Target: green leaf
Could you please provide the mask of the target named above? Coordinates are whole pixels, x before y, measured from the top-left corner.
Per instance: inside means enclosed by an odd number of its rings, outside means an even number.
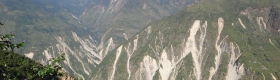
[[[16,44],[12,44],[12,47],[16,47],[17,45]]]
[[[24,42],[22,42],[16,45],[17,48],[22,47],[24,47]]]
[[[12,37],[10,36],[12,35],[8,34],[3,37],[9,39]]]
[[[39,77],[40,76],[43,76],[44,72],[42,70],[38,72]]]
[[[24,42],[23,42],[19,44],[21,47],[24,47]]]

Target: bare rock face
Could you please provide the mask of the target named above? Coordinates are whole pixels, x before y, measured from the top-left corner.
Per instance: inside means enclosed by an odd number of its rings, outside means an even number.
[[[270,23],[267,21],[276,22],[273,24],[278,30],[278,26],[276,13],[269,12],[272,6],[270,5],[279,5],[273,1],[265,3],[258,1],[237,0],[233,1],[225,0],[210,0],[214,2],[209,2],[209,0],[203,0],[202,2],[186,7],[181,11],[173,15],[147,25],[147,27],[124,43],[112,50],[107,55],[95,69],[88,79],[94,79],[103,80],[107,79],[112,80],[244,80],[265,79],[277,80],[280,72],[278,68],[279,64],[279,59],[275,56],[280,56],[279,41],[280,37],[275,35],[275,32],[268,27]],[[264,4],[261,6],[251,6],[254,4]],[[276,4],[269,4],[273,2]],[[270,18],[274,15],[273,19]]]
[[[67,58],[62,62],[63,68],[66,72],[81,79],[106,80],[179,80],[185,79],[210,80],[230,80],[243,79],[247,80],[262,79],[279,79],[280,73],[279,66],[280,40],[279,36],[275,36],[275,34],[280,35],[279,0],[267,0],[269,1],[251,0],[39,0],[24,0],[20,1],[12,0],[3,0],[0,4],[0,14],[4,16],[3,21],[8,28],[1,31],[8,33],[13,30],[19,39],[25,40],[27,44],[22,51],[26,56],[44,64],[48,64],[48,60],[64,52]],[[66,76],[62,79],[73,79]]]
[[[1,21],[7,26],[0,31],[5,33],[14,32],[18,39],[26,41],[26,45],[20,52],[26,56],[43,64],[48,64],[48,60],[63,53],[66,55],[66,60],[62,62],[65,71],[73,76],[83,79],[90,75],[95,67],[100,64],[100,63],[107,54],[110,51],[123,42],[124,42],[141,30],[148,24],[153,21],[158,20],[171,15],[182,9],[183,7],[195,2],[192,0],[39,0],[18,1],[14,0],[3,0],[0,4]]]

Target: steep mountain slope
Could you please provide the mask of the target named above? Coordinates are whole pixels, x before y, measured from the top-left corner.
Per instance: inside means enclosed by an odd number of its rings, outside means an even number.
[[[140,30],[146,25],[148,20],[157,20],[169,15],[170,15],[179,10],[183,7],[195,1],[191,0],[151,0],[140,1],[138,0],[94,0],[25,0],[21,1],[13,0],[0,0],[0,18],[6,27],[2,28],[0,32],[3,33],[7,33],[12,32],[17,35],[17,41],[25,41],[26,45],[24,48],[18,51],[22,54],[40,63],[47,64],[48,60],[63,53],[67,54],[64,63],[64,70],[75,76],[83,79],[91,73],[93,68],[98,65],[110,50],[114,48],[115,45],[125,41],[123,33],[129,33],[126,38],[128,38]],[[133,23],[127,25],[125,21],[133,21]],[[100,14],[100,10],[104,8],[104,14]],[[125,32],[117,32],[121,30],[119,29],[126,30]],[[116,37],[114,34],[121,35]],[[134,29],[135,26],[140,26]],[[109,31],[105,30],[111,28]]]
[[[149,23],[153,21],[161,19],[164,17],[169,16],[175,12],[179,11],[183,7],[198,1],[196,0],[97,0],[90,3],[91,5],[90,4],[78,18],[77,16],[78,19],[84,27],[87,27],[94,28],[94,31],[98,33],[103,34],[108,31],[108,37],[104,37],[108,40],[111,36],[118,44],[123,42],[127,39],[134,35],[141,30]]]
[[[240,79],[245,80],[257,80],[255,79],[275,80],[280,79],[280,67],[279,58],[280,54],[279,17],[278,19],[280,5],[278,0],[269,0],[265,1],[261,0],[204,0],[197,4],[192,5],[179,12],[174,15],[150,24],[138,34],[129,39],[128,41],[112,50],[94,70],[90,77],[87,79],[100,80],[159,80],[189,80],[193,79],[200,80],[236,80]]]
[[[76,19],[72,17],[72,14],[58,5],[52,4],[56,2],[42,0],[44,1],[30,0],[26,1],[6,0],[2,0],[0,4],[1,6],[0,13],[1,17],[1,21],[5,24],[3,28],[1,28],[1,33],[8,33],[13,32],[18,39],[14,41],[25,41],[26,46],[18,51],[30,58],[44,64],[47,64],[48,60],[60,54],[65,53],[67,56],[64,67],[65,71],[71,74],[81,78],[88,73],[84,70],[90,71],[92,66],[95,66],[100,60],[98,56],[95,56],[100,48],[95,48],[95,46],[98,46],[100,41],[96,33],[81,27],[81,24],[78,23]],[[80,40],[86,40],[82,42]],[[88,64],[86,65],[80,65],[82,64]],[[85,68],[79,68],[85,66]],[[75,64],[78,66],[73,66]]]

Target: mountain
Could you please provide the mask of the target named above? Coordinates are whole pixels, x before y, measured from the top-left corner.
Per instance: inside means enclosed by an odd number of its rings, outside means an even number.
[[[60,54],[65,53],[66,55],[66,61],[64,64],[63,69],[70,74],[75,76],[79,74],[77,77],[83,77],[82,75],[86,73],[81,69],[80,73],[76,72],[80,70],[80,68],[74,69],[71,67],[74,63],[78,65],[82,64],[77,62],[81,57],[81,56],[78,56],[79,48],[79,42],[74,43],[73,37],[72,34],[82,35],[88,37],[95,37],[95,39],[98,39],[95,34],[95,33],[91,31],[81,27],[81,25],[73,18],[71,14],[62,8],[57,5],[51,5],[56,2],[44,0],[40,1],[34,0],[21,1],[11,0],[1,0],[1,21],[5,24],[3,28],[1,28],[1,33],[8,33],[13,32],[17,38],[14,42],[24,41],[26,46],[16,51],[20,54],[25,55],[30,58],[42,64],[46,65],[50,59],[60,55]],[[72,44],[72,48],[78,47],[77,51],[71,53],[78,53],[76,54],[72,54],[66,51],[65,44],[59,44],[59,41],[63,35],[63,39],[67,39],[69,45]],[[91,56],[82,56],[83,59],[86,57],[90,59],[96,58]],[[85,55],[92,54],[88,52],[83,54]],[[93,62],[89,67],[94,66]],[[84,63],[90,63],[88,62],[81,62]],[[73,60],[70,63],[70,59]],[[73,43],[70,43],[71,40]],[[66,48],[70,49],[69,47]],[[80,67],[82,66],[75,66]]]
[[[199,1],[195,0],[145,0],[141,1],[137,0],[65,0],[25,0],[21,1],[13,0],[0,0],[0,21],[4,23],[4,27],[0,29],[0,33],[8,33],[13,32],[17,38],[14,42],[25,41],[25,47],[16,51],[17,52],[45,65],[47,64],[50,59],[65,53],[66,59],[63,63],[63,69],[70,74],[84,80],[103,59],[109,51],[137,33],[145,27],[150,22],[158,20],[170,15],[180,10],[185,6]]]
[[[280,54],[280,29],[279,24],[280,0],[202,0],[200,2],[184,8],[183,10],[173,15],[147,25],[147,27],[124,43],[114,49],[107,54],[99,65],[93,69],[92,73],[88,79],[93,80],[190,80],[194,79],[199,80],[240,80],[257,80],[261,79],[268,80],[275,80],[280,79],[279,58]]]
[[[79,17],[78,15],[77,18],[81,24],[85,27],[95,28],[94,29],[94,31],[100,34],[102,34],[107,33],[107,37],[104,38],[108,39],[112,37],[115,40],[117,44],[119,44],[123,42],[137,33],[141,30],[149,23],[163,18],[169,16],[174,13],[180,10],[185,6],[199,1],[195,0],[94,0],[94,1],[90,3],[90,4]]]

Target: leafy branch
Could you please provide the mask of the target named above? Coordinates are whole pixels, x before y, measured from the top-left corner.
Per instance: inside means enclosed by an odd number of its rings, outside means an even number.
[[[63,73],[58,71],[61,70],[61,65],[55,65],[58,63],[64,60],[65,60],[65,54],[63,54],[58,57],[54,58],[48,61],[51,61],[51,64],[48,65],[43,68],[42,70],[38,71],[38,73],[39,77],[43,78],[47,76],[54,76],[54,77],[58,76],[62,76]]]
[[[60,78],[58,77],[63,75],[62,69],[60,64],[57,64],[60,62],[64,60],[65,60],[65,54],[63,54],[57,57],[50,60],[50,64],[45,66],[43,66],[21,55],[14,53],[13,52],[15,48],[25,47],[24,46],[24,42],[14,44],[12,41],[12,39],[16,37],[15,36],[13,33],[9,33],[11,34],[0,35],[0,79],[16,79],[14,80],[21,79],[32,79],[49,80],[58,79]],[[4,24],[3,25],[0,21],[0,25],[3,26]],[[9,53],[7,54],[1,54],[3,53]]]

